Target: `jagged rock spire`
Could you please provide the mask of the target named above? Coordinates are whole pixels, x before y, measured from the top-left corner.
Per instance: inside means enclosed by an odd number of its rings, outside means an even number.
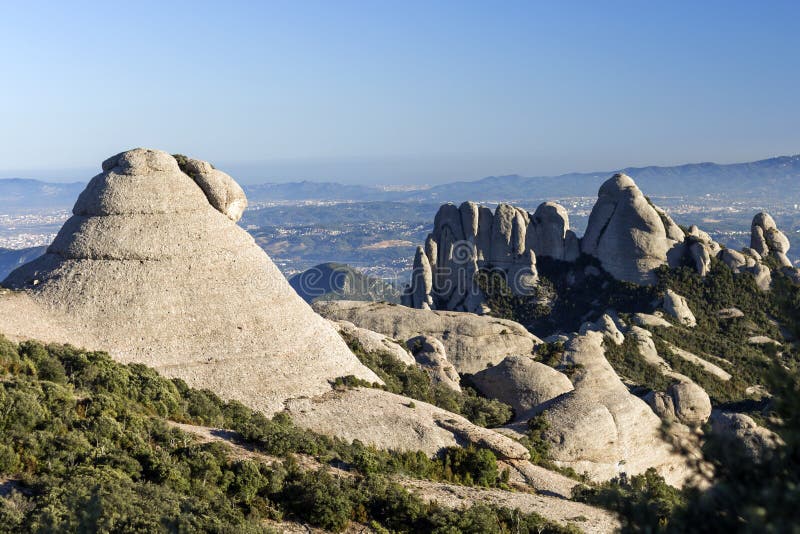
[[[452,204],[442,205],[436,215],[433,231],[426,240],[424,249],[418,248],[415,257],[411,284],[404,302],[412,307],[455,310],[482,313],[488,311],[473,278],[478,269],[489,268],[503,270],[512,289],[520,294],[531,292],[538,280],[536,258],[539,254],[560,260],[573,261],[579,254],[579,243],[577,237],[569,228],[569,220],[566,210],[557,204],[550,202],[544,204],[532,215],[520,208],[507,204],[499,204],[493,214],[490,209],[472,202],[464,202],[457,208]],[[429,285],[426,274],[428,267],[431,273]]]

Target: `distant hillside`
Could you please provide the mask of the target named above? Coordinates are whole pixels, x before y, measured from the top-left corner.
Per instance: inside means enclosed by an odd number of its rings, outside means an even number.
[[[577,196],[594,196],[601,182],[616,172],[622,172],[632,177],[653,196],[701,196],[706,194],[766,198],[784,194],[800,196],[800,191],[796,186],[800,177],[800,155],[778,157],[752,162],[730,164],[698,163],[664,167],[655,166],[637,167],[582,173],[572,173],[556,176],[525,177],[517,175],[493,176],[473,181],[459,181],[411,191],[389,191],[372,186],[309,182],[253,185],[245,188],[251,201],[324,200],[396,200],[434,201],[441,202],[469,199],[477,201],[538,199]]]
[[[435,202],[471,200],[486,202],[569,197],[574,196],[594,196],[601,182],[616,172],[622,172],[632,177],[652,196],[702,196],[707,194],[749,198],[797,197],[800,202],[800,189],[796,186],[800,179],[800,154],[734,164],[698,163],[666,167],[650,166],[581,173],[570,173],[558,176],[525,177],[517,175],[487,177],[479,180],[454,182],[421,189],[397,191],[369,185],[348,185],[330,182],[316,182],[266,183],[243,186],[250,202],[290,201],[428,201]],[[0,180],[0,211],[16,208],[71,207],[84,185],[80,183],[61,184],[15,178]]]
[[[348,265],[337,263],[324,263],[307,270],[292,277],[289,282],[301,298],[310,303],[316,300],[347,300],[400,302],[400,295],[398,289],[379,278],[366,275]]]
[[[12,271],[21,265],[26,263],[44,254],[46,246],[35,247],[22,249],[6,249],[0,248],[0,280],[3,280]]]
[[[377,200],[388,200],[397,197],[396,193],[386,191],[378,187],[362,185],[346,185],[337,183],[303,181],[287,183],[268,183],[243,186],[250,202],[269,201],[324,200],[360,200],[364,201]]]
[[[12,178],[10,179],[0,179],[0,210],[8,212],[14,209],[49,208],[71,208],[80,193],[84,188],[86,184],[81,182],[69,183],[53,183],[30,179]]]
[[[593,196],[602,182],[616,172],[622,172],[630,176],[651,196],[689,196],[696,197],[708,194],[714,195],[741,196],[752,198],[767,198],[782,195],[800,196],[797,184],[800,179],[800,155],[771,158],[754,162],[721,165],[713,163],[701,163],[667,167],[647,166],[588,173],[572,173],[551,177],[494,176],[475,181],[454,182],[407,194],[407,198],[421,200],[457,201],[467,199],[484,201],[544,198],[562,198],[572,196]]]

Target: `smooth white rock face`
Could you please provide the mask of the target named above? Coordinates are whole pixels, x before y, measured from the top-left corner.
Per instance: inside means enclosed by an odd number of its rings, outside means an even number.
[[[644,401],[631,394],[605,358],[603,344],[604,336],[599,332],[592,332],[574,337],[567,344],[561,364],[578,366],[571,377],[574,390],[555,399],[543,414],[550,424],[546,434],[550,442],[553,459],[560,465],[571,467],[580,472],[587,472],[594,480],[606,480],[621,473],[638,474],[653,466],[670,483],[680,485],[692,472],[684,459],[662,439],[660,431],[661,420]]]
[[[683,325],[689,327],[695,327],[697,323],[696,319],[688,304],[687,300],[683,296],[679,295],[670,289],[668,289],[665,294],[663,300],[663,308],[665,312],[674,317]]]
[[[515,420],[526,420],[531,418],[540,406],[574,389],[566,375],[540,362],[535,361],[531,356],[509,356],[496,365],[474,374],[471,380],[482,394],[510,405],[515,411]]]
[[[420,310],[398,305],[383,303],[348,301],[320,301],[313,304],[313,308],[324,317],[333,320],[346,320],[358,326],[389,336],[394,339],[405,340],[421,335],[431,336],[441,341],[445,348],[448,359],[460,373],[475,373],[500,362],[509,355],[531,355],[534,346],[542,342],[517,322],[461,312]]]
[[[682,254],[678,246],[683,242],[683,233],[666,214],[657,210],[645,197],[630,177],[623,174],[617,174],[603,184],[599,190],[598,199],[591,213],[585,234],[581,241],[582,251],[599,259],[604,269],[617,279],[642,284],[652,284],[656,282],[655,269],[670,262],[668,257],[673,249]]]
[[[179,169],[176,159],[165,152],[138,148],[112,157],[103,164],[104,172],[92,179],[76,203],[73,217],[67,221],[45,255],[11,273],[3,285],[22,290],[44,311],[68,319],[76,336],[96,341],[91,348],[109,351],[118,361],[145,363],[167,376],[182,378],[191,386],[210,388],[225,399],[234,399],[269,413],[282,409],[286,398],[321,394],[330,390],[330,380],[351,374],[369,381],[380,380],[357,360],[334,329],[297,296],[279,270],[246,232],[235,224],[229,212],[235,202],[215,207],[198,183]]]

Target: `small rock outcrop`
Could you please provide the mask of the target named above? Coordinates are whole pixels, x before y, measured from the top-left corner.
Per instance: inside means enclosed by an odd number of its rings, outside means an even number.
[[[500,458],[525,460],[529,458],[529,451],[519,443],[494,431],[474,425],[464,418],[430,404],[369,387],[333,391],[320,398],[298,398],[287,401],[286,410],[298,425],[328,435],[335,435],[349,441],[357,440],[380,448],[407,451],[422,451],[430,455],[436,454],[444,447],[473,444],[489,448]]]
[[[666,421],[676,421],[675,411],[675,407],[671,396],[667,392],[652,391],[643,397],[643,398],[657,415],[662,419]]]
[[[511,321],[461,312],[433,311],[416,309],[383,303],[373,303],[349,301],[314,302],[313,308],[320,314],[328,319],[349,321],[360,327],[384,334],[392,338],[405,340],[421,335],[431,336],[441,341],[445,348],[448,359],[460,373],[475,373],[500,362],[509,355],[529,355],[540,340],[531,334],[521,324]]]
[[[401,344],[387,336],[362,328],[357,327],[353,323],[346,321],[332,321],[332,323],[339,332],[356,340],[362,346],[365,351],[373,353],[384,353],[388,354],[397,360],[407,365],[415,365],[416,361],[413,355],[408,352]]]
[[[712,239],[709,234],[699,229],[696,225],[692,225],[687,232],[685,240],[685,246],[695,270],[702,276],[707,275],[711,267],[711,259],[717,256],[721,250],[721,246]]]
[[[710,419],[712,433],[739,443],[743,446],[745,452],[756,462],[760,461],[774,449],[784,443],[777,434],[766,428],[760,426],[749,416],[742,414],[714,410]]]
[[[761,212],[754,217],[751,227],[751,241],[750,248],[752,249],[763,257],[771,256],[775,258],[782,267],[792,267],[792,263],[788,258],[786,254],[790,247],[789,241],[785,234],[779,230],[773,218],[765,212]]]
[[[600,332],[607,339],[619,346],[623,344],[625,339],[624,335],[620,330],[615,321],[610,315],[606,313],[601,316],[596,322],[587,322],[581,325],[579,332],[582,335],[590,331]]]
[[[712,408],[710,398],[703,388],[692,382],[680,382],[670,386],[668,392],[674,406],[674,412],[677,420],[689,426],[699,426],[706,422],[711,414]]]
[[[180,155],[175,157],[180,169],[192,178],[203,191],[211,205],[235,222],[239,220],[247,206],[247,200],[243,190],[230,176],[214,168],[210,163]]]
[[[445,348],[441,341],[434,337],[426,335],[421,335],[411,338],[406,342],[414,357],[417,365],[426,371],[429,375],[434,383],[440,383],[452,390],[461,392],[460,381],[460,376],[450,361],[448,361]]]
[[[647,285],[654,284],[656,280],[655,269],[672,261],[676,263],[683,252],[684,233],[662,210],[658,210],[642,193],[631,178],[624,174],[616,174],[600,187],[597,201],[591,212],[586,231],[581,241],[582,252],[598,259],[605,270],[617,279]]]
[[[510,405],[515,411],[515,420],[529,420],[535,413],[537,408],[551,400],[574,389],[566,375],[528,356],[517,355],[508,357],[498,364],[472,375],[471,380],[482,394]]]
[[[659,327],[667,328],[672,327],[672,323],[663,318],[663,312],[658,311],[653,314],[641,313],[635,313],[633,316],[633,322],[640,326]]]
[[[697,323],[696,319],[688,304],[687,300],[670,289],[667,289],[663,298],[663,308],[665,312],[677,319],[680,324],[689,327],[695,327]]]

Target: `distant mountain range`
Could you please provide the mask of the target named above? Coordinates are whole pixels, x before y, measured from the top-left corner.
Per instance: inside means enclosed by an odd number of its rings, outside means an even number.
[[[603,180],[616,172],[624,172],[634,178],[641,188],[653,197],[678,196],[726,195],[734,197],[765,198],[790,195],[800,197],[800,155],[771,158],[753,162],[732,164],[699,163],[667,167],[650,166],[586,173],[571,173],[558,176],[526,177],[516,175],[487,177],[476,181],[461,181],[415,190],[393,190],[376,186],[304,181],[288,183],[267,183],[243,186],[251,202],[320,200],[337,201],[415,201],[458,202],[466,199],[485,202],[568,197],[573,196],[594,196]],[[24,208],[59,207],[70,207],[85,185],[81,183],[52,183],[17,178],[0,180],[0,210]]]
[[[8,179],[0,179],[0,209],[7,211],[20,209],[58,208],[71,207],[86,184],[81,182],[65,183],[52,183],[31,179],[12,178]]]
[[[0,280],[5,279],[8,274],[18,267],[44,254],[47,248],[46,246],[19,249],[10,249],[0,248]]]

